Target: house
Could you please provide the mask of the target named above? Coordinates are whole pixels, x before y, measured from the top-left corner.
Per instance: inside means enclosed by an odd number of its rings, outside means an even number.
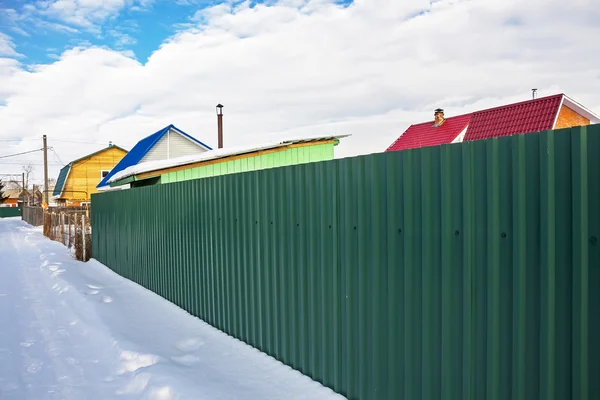
[[[19,207],[22,205],[24,194],[22,189],[9,189],[4,191],[4,196],[7,197],[1,204],[2,207]]]
[[[50,199],[56,202],[59,206],[77,206],[84,202],[90,201],[91,194],[96,193],[96,186],[117,164],[128,152],[117,145],[110,144],[108,147],[87,155],[71,162],[61,169]]]
[[[212,148],[189,135],[173,125],[170,125],[139,141],[119,163],[115,166],[110,171],[97,186],[97,190],[106,190],[112,188],[108,181],[116,174],[126,169],[137,165],[141,163],[153,162],[171,159],[184,156],[196,156],[212,150]]]
[[[434,120],[410,126],[386,151],[395,151],[467,141],[514,135],[600,123],[600,116],[563,94],[555,95],[478,111],[470,114],[448,117],[444,115],[443,109],[435,109],[434,114]]]
[[[5,190],[5,195],[9,197],[0,206],[9,207],[16,207],[24,205],[37,206],[41,205],[43,199],[43,193],[39,190],[37,185],[34,185],[32,190],[13,189]]]
[[[28,196],[27,200],[28,204],[32,205],[33,206],[39,206],[42,204],[43,200],[43,194],[42,192],[43,188],[41,188],[37,185],[33,185],[33,189],[32,190],[28,190]],[[54,188],[54,187],[49,187],[49,192],[53,194]]]
[[[293,139],[243,147],[225,148],[208,151],[198,155],[186,156],[159,161],[143,162],[120,171],[107,179],[107,184],[113,187],[128,185],[132,188],[151,185],[163,184],[257,170],[322,161],[332,160],[334,156],[334,147],[339,143],[339,139],[350,135],[339,135],[335,136],[321,136]]]
[[[42,204],[43,200],[43,194],[41,190],[37,187],[35,185],[33,189],[31,192],[31,196],[30,201],[32,205],[38,206]],[[54,191],[54,187],[49,187],[49,190]]]

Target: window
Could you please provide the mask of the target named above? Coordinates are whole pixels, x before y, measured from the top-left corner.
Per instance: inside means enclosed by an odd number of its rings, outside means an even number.
[[[108,170],[102,170],[101,173],[101,179],[103,179],[108,175],[110,171]]]

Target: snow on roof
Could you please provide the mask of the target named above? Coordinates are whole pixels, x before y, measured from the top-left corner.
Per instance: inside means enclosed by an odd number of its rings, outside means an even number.
[[[4,191],[4,195],[11,199],[16,199],[20,197],[22,190],[23,189],[5,189]]]
[[[170,131],[176,132],[190,140],[206,150],[212,150],[212,148],[174,126],[172,123],[164,128],[141,140],[132,148],[96,187],[99,188],[106,186],[111,182],[111,178],[116,174],[123,171],[127,168],[138,164],[143,158],[159,141],[162,137]]]
[[[293,139],[287,139],[250,146],[239,146],[212,150],[199,154],[185,156],[164,160],[151,161],[133,165],[115,174],[107,180],[109,184],[137,174],[190,164],[250,153],[281,147],[285,147],[294,144],[340,139],[351,135],[336,135],[334,136],[312,136]]]

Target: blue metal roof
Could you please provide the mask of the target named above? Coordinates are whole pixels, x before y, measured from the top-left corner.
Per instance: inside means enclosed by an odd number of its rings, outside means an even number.
[[[143,158],[171,128],[194,142],[202,146],[208,150],[212,150],[212,148],[177,128],[172,124],[139,141],[129,152],[109,173],[97,186],[97,188],[110,185],[106,182],[113,176],[119,172],[131,166],[138,164]]]
[[[52,196],[59,196],[61,195],[69,173],[72,166],[72,163],[70,163],[64,167],[60,170],[59,176],[56,182],[53,194]]]

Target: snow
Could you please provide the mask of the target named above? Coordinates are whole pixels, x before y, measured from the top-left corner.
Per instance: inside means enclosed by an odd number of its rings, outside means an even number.
[[[253,152],[287,146],[293,144],[315,141],[320,141],[334,139],[338,139],[350,136],[351,135],[338,135],[336,136],[311,136],[299,138],[294,138],[264,143],[259,145],[231,147],[212,150],[199,154],[178,157],[170,159],[150,161],[131,166],[117,173],[106,182],[109,184],[128,177],[142,173],[168,168],[217,159],[231,156],[245,154]]]
[[[95,260],[84,263],[73,260],[65,247],[42,236],[39,228],[32,228],[16,218],[0,220],[0,400],[50,399],[164,399],[224,400],[281,399],[344,399],[329,389],[249,346],[219,331],[151,292],[119,276]]]

